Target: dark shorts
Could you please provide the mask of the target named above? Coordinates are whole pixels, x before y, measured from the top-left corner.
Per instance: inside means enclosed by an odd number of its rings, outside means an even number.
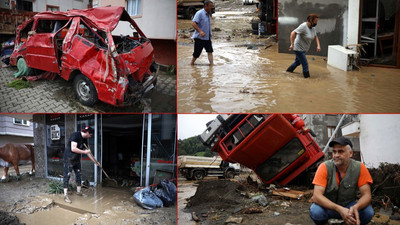
[[[213,52],[212,44],[211,40],[202,40],[198,38],[195,38],[194,41],[195,41],[194,45],[194,49],[193,56],[194,58],[198,58],[200,55],[204,47],[207,53],[208,52]]]

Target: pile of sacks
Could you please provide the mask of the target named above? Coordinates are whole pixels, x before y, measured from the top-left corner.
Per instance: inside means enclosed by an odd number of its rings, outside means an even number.
[[[177,192],[176,185],[168,180],[164,178],[152,191],[150,187],[147,187],[136,192],[133,196],[138,205],[139,205],[146,209],[151,209],[158,208],[166,206],[167,207],[175,204],[177,196]]]

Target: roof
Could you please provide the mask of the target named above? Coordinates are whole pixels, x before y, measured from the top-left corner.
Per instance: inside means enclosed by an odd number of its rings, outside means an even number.
[[[114,30],[120,20],[126,21],[130,21],[136,25],[136,24],[130,17],[126,10],[122,7],[98,7],[94,8],[79,10],[72,10],[65,12],[56,12],[48,11],[39,13],[34,17],[47,17],[57,15],[65,16],[69,17],[73,17],[77,16],[82,17],[96,25],[97,28],[106,31],[110,31]]]

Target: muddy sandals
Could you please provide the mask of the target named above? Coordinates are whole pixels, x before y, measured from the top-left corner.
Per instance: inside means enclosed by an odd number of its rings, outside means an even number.
[[[64,198],[65,202],[69,203],[73,203],[72,202],[69,198],[68,195],[64,195]]]

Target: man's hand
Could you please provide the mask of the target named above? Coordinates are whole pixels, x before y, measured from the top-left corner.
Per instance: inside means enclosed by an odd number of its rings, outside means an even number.
[[[320,46],[317,46],[317,52],[320,52],[321,50]]]
[[[202,31],[199,32],[199,33],[201,37],[205,37],[205,33]]]
[[[88,149],[86,150],[84,150],[84,154],[88,154],[92,152]]]
[[[289,48],[289,51],[292,51],[294,47],[292,43]]]
[[[358,209],[356,205],[355,205],[351,207],[350,206],[349,213],[349,214],[353,215],[356,220],[356,224],[359,225],[360,225],[360,222]]]
[[[345,224],[350,225],[356,225],[358,224],[354,214],[350,211],[351,210],[344,207],[341,207],[338,211],[345,223]],[[358,216],[358,211],[357,214]]]

